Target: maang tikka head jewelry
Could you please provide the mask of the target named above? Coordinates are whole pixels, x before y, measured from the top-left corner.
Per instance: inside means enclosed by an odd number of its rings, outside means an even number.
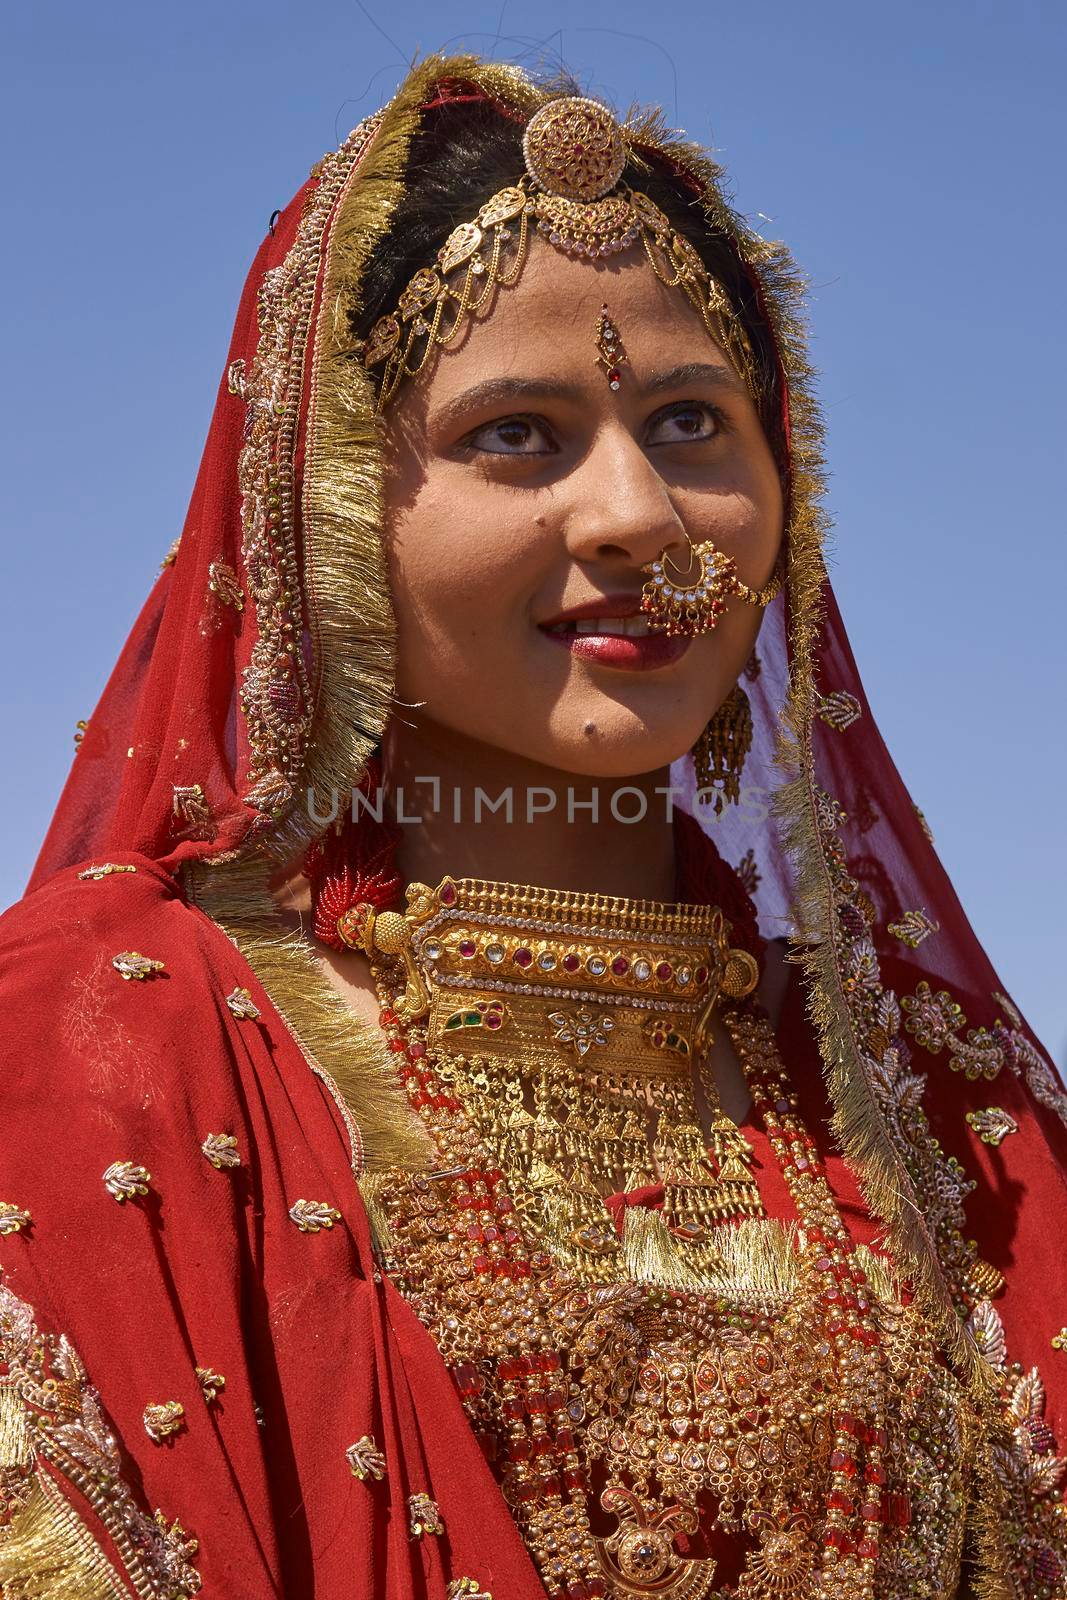
[[[616,326],[608,312],[606,302],[601,308],[596,327],[596,350],[595,363],[604,369],[609,387],[616,392],[621,386],[621,364],[628,363],[629,359]]]
[[[474,219],[456,226],[438,252],[435,265],[421,268],[408,283],[394,312],[379,318],[355,352],[377,385],[377,409],[381,412],[405,378],[421,372],[436,347],[455,342],[469,319],[489,314],[496,289],[516,284],[528,251],[531,226],[553,247],[573,258],[603,260],[640,244],[660,282],[682,290],[754,399],[759,399],[754,360],[749,336],[721,285],[709,273],[698,251],[648,196],[620,182],[628,154],[626,132],[606,106],[584,97],[564,97],[547,101],[529,120],[523,140],[526,173],[488,199]]]
[[[666,547],[654,561],[641,567],[641,571],[650,575],[642,591],[641,610],[647,616],[649,630],[673,635],[706,633],[718,625],[730,595],[763,609],[775,598],[781,588],[781,574],[777,569],[768,584],[758,589],[751,588],[738,578],[734,558],[719,550],[709,539],[694,545],[686,534],[691,558],[683,572],[671,558]]]

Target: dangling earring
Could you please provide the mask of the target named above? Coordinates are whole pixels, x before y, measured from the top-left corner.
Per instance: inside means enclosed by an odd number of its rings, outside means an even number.
[[[721,815],[725,802],[734,803],[739,799],[741,771],[752,744],[753,722],[750,702],[739,682],[709,721],[692,750],[699,802],[712,805],[716,815]]]

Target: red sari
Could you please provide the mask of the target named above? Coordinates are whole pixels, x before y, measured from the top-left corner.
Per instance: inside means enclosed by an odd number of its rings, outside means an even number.
[[[379,450],[336,320],[402,181],[403,147],[425,104],[464,89],[523,117],[539,100],[532,86],[465,60],[424,64],[389,106],[320,163],[264,241],[249,274],[187,522],[91,720],[27,897],[0,921],[6,1031],[0,1195],[0,1592],[7,1596],[360,1595],[535,1600],[545,1592],[432,1338],[377,1266],[357,1181],[364,1171],[427,1158],[379,1039],[346,1014],[309,956],[273,919],[266,878],[316,834],[302,797],[355,784],[388,719],[395,641],[378,526]],[[822,562],[818,424],[807,387],[789,258],[751,235],[720,198],[716,171],[691,148],[647,133],[646,153],[680,171],[743,260],[779,348],[790,495],[788,583],[762,624],[748,788],[678,892],[718,900],[758,940],[788,935],[796,959],[777,1035],[851,1232],[883,1243],[906,1274],[950,1362],[997,1388],[1001,1411],[976,1593],[1023,1599],[1067,1594],[1054,1439],[1067,1437],[1067,1311],[1060,1265],[1067,1095],[977,942],[873,721]],[[412,1536],[410,1498],[424,1493],[439,1507],[443,1532]],[[766,1204],[775,1206],[775,1174],[754,1133]]]

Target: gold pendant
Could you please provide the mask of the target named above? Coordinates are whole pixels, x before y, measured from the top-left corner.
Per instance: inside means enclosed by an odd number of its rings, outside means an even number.
[[[696,1534],[700,1523],[694,1507],[670,1503],[657,1511],[622,1486],[608,1486],[601,1496],[601,1506],[616,1517],[618,1527],[608,1537],[595,1539],[600,1565],[617,1596],[652,1597],[656,1600],[705,1600],[711,1594],[716,1564],[712,1559],[694,1559],[681,1556],[674,1547],[676,1534]]]

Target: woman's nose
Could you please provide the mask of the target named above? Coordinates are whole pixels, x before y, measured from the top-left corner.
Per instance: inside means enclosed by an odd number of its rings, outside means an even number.
[[[567,544],[574,559],[582,561],[607,561],[639,567],[655,559],[665,548],[688,547],[686,528],[665,483],[636,440],[628,434],[605,441],[592,451],[572,480],[572,499],[567,520]]]

